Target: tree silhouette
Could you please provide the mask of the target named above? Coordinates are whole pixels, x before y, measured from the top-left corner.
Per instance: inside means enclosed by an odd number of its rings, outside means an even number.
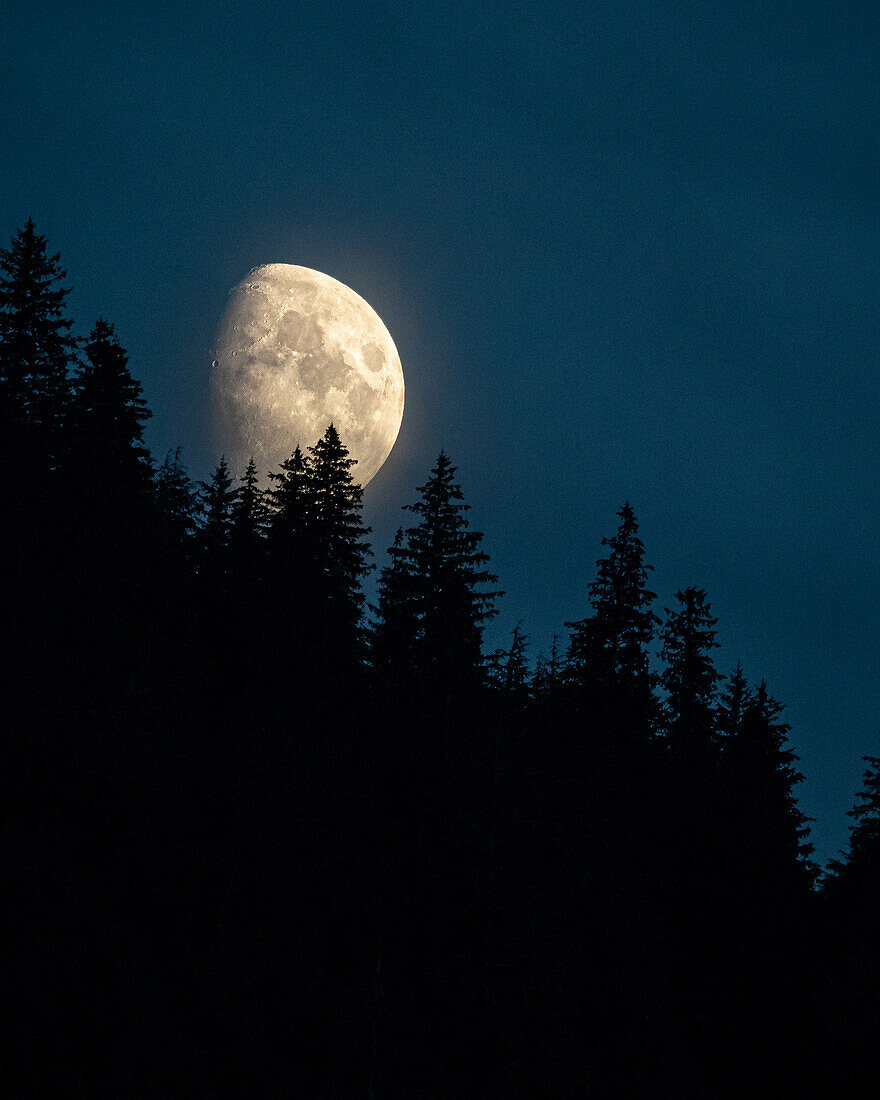
[[[415,672],[415,648],[418,631],[419,601],[413,575],[403,554],[404,532],[400,527],[396,533],[392,547],[388,550],[389,560],[380,571],[377,588],[377,605],[373,608],[375,619],[370,634],[370,653],[372,666],[388,691],[407,692],[413,688]]]
[[[512,704],[522,706],[529,696],[529,670],[526,656],[527,638],[522,629],[522,622],[518,621],[512,633],[511,644],[504,657],[501,681],[501,688]]]
[[[808,818],[798,809],[793,788],[804,779],[796,767],[798,756],[786,745],[790,726],[779,718],[784,707],[768,694],[763,680],[744,710],[739,731],[725,741],[725,771],[736,801],[739,817],[735,827],[742,846],[740,865],[755,889],[775,891],[810,886],[815,876],[815,867],[809,857],[814,848],[808,839]]]
[[[398,586],[411,592],[415,621],[413,656],[416,671],[428,695],[447,707],[474,694],[483,681],[482,638],[483,624],[495,614],[494,601],[502,592],[486,587],[495,584],[498,578],[484,568],[489,556],[479,549],[483,533],[470,530],[466,514],[469,510],[455,476],[456,469],[442,450],[427,482],[420,487],[421,499],[405,508],[417,517],[417,523],[406,530],[404,543],[392,547],[388,553],[396,564]]]
[[[254,459],[251,457],[236,489],[232,512],[232,524],[231,539],[239,554],[252,559],[265,535],[268,519],[268,511],[263,493],[259,486],[259,477]]]
[[[29,223],[2,258],[0,301],[0,444],[10,456],[0,503],[4,733],[0,741],[2,907],[9,1049],[18,1051],[25,1093],[112,1092],[129,1079],[155,1095],[212,1092],[320,1095],[436,1095],[719,1095],[872,1094],[880,1013],[880,756],[868,758],[847,852],[815,895],[807,823],[793,794],[800,779],[780,705],[736,668],[722,684],[713,664],[716,622],[702,588],[684,588],[661,628],[662,675],[653,675],[654,595],[633,509],[623,505],[563,658],[557,641],[530,677],[522,623],[487,661],[483,651],[498,589],[450,459],[441,451],[380,571],[370,636],[361,627],[369,552],[355,465],[333,425],[304,453],[297,447],[262,493],[253,459],[237,482],[222,457],[197,497],[176,450],[154,471],[143,437],[149,411],[110,323],[97,321],[75,365],[60,268]]]
[[[129,374],[127,353],[119,343],[111,323],[98,319],[85,346],[86,358],[73,375],[67,430],[70,471],[80,493],[102,509],[102,522],[111,524],[123,514],[145,513],[152,473],[149,452],[143,442],[144,426],[152,415],[143,398],[141,385]]]
[[[222,456],[210,480],[200,486],[202,512],[201,533],[201,545],[204,567],[215,577],[225,572],[231,536],[236,496],[226,459]]]
[[[185,560],[191,557],[197,526],[196,516],[198,499],[196,490],[181,461],[180,448],[168,452],[164,461],[155,474],[155,487],[157,504],[165,535],[169,546],[180,553]]]
[[[717,619],[712,616],[704,589],[691,587],[677,593],[680,609],[667,611],[667,618],[662,631],[662,655],[666,664],[660,680],[667,693],[664,709],[665,734],[675,758],[686,768],[700,767],[703,771],[712,762],[715,746],[715,691],[719,676],[712,661],[711,652],[718,645],[715,641]]]
[[[540,701],[544,701],[550,696],[557,696],[563,681],[564,669],[564,661],[560,649],[558,635],[553,635],[550,652],[548,656],[541,655],[537,658],[533,687],[535,698]]]
[[[722,750],[734,738],[740,733],[745,712],[753,700],[741,663],[738,663],[733,673],[727,678],[717,702],[715,720],[715,726]]]
[[[833,860],[831,866],[832,874],[849,882],[857,881],[860,888],[880,900],[880,757],[866,756],[862,759],[867,766],[863,772],[862,788],[853,807],[847,814],[854,822],[849,828],[849,842],[845,861]]]
[[[571,633],[567,660],[569,680],[581,705],[599,718],[598,724],[614,741],[621,739],[644,743],[654,730],[657,710],[648,651],[658,620],[652,609],[656,595],[647,588],[648,573],[654,568],[644,563],[644,544],[638,534],[638,523],[630,505],[626,502],[618,513],[620,523],[615,536],[601,541],[609,553],[597,562],[597,577],[589,586],[589,601],[594,613],[583,620],[565,623]]]
[[[70,290],[59,285],[67,275],[60,265],[60,254],[48,254],[46,238],[37,234],[31,218],[13,239],[9,249],[0,252],[0,423],[6,432],[15,424],[26,424],[38,434],[37,453],[47,463],[57,458],[68,383],[68,374],[78,343],[69,333],[73,323],[65,317],[65,301]]]
[[[333,646],[350,661],[355,661],[360,641],[360,625],[364,598],[361,588],[362,581],[370,567],[367,560],[371,550],[365,540],[370,531],[361,521],[362,489],[353,479],[351,470],[356,465],[331,422],[320,440],[310,448],[307,466],[308,513],[312,550],[318,563],[318,579],[322,604],[320,622],[324,627],[324,647],[327,654]]]

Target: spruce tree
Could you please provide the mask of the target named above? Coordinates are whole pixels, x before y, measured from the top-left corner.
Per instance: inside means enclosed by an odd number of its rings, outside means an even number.
[[[200,486],[202,516],[200,533],[202,568],[206,576],[217,582],[228,573],[231,536],[236,495],[225,457],[221,458],[210,480]]]
[[[421,499],[406,508],[418,519],[405,533],[405,543],[392,549],[392,558],[397,560],[397,568],[411,586],[416,625],[413,654],[416,673],[434,701],[446,707],[470,697],[483,682],[482,633],[485,622],[495,614],[494,601],[502,592],[488,587],[497,583],[497,577],[485,568],[489,556],[480,549],[483,533],[469,529],[468,507],[455,477],[456,469],[442,450],[427,482],[420,487]]]
[[[404,532],[400,527],[396,533],[393,544],[388,550],[389,560],[380,571],[377,588],[377,604],[373,609],[376,617],[370,633],[371,666],[382,680],[386,690],[400,692],[412,686],[414,673],[414,651],[418,630],[418,595],[413,575],[403,554]]]
[[[553,635],[550,652],[548,656],[541,655],[537,658],[533,687],[534,697],[541,702],[546,702],[549,698],[557,695],[563,681],[564,664],[560,649],[558,635]]]
[[[235,492],[235,498],[232,510],[232,542],[237,545],[258,546],[265,534],[268,517],[268,511],[265,501],[265,496],[259,486],[259,475],[252,455]]]
[[[266,494],[268,519],[266,568],[271,602],[275,607],[270,613],[273,629],[275,652],[270,659],[283,663],[285,649],[297,651],[300,662],[305,655],[306,638],[317,613],[317,565],[313,535],[311,490],[305,458],[298,445],[277,471],[268,474],[273,484]]]
[[[662,631],[662,656],[667,664],[661,676],[661,682],[666,691],[664,710],[665,735],[675,758],[685,767],[705,767],[711,763],[716,745],[715,730],[715,690],[719,677],[711,657],[711,650],[717,647],[715,626],[718,620],[712,616],[705,590],[690,587],[676,594],[680,607],[675,610],[667,610],[667,618]]]
[[[644,743],[653,732],[656,721],[656,704],[648,651],[658,620],[652,609],[656,595],[647,586],[648,575],[653,567],[644,562],[644,545],[638,534],[638,522],[629,503],[625,503],[618,513],[620,521],[616,535],[601,542],[608,547],[608,554],[597,562],[597,577],[589,586],[589,600],[593,614],[580,621],[565,623],[571,632],[567,660],[567,680],[580,706],[615,741],[620,737],[631,742]]]
[[[262,574],[269,518],[269,509],[266,502],[266,495],[259,485],[259,477],[255,462],[252,456],[234,492],[229,540],[230,544],[230,569],[240,589],[243,584],[249,590],[254,588]]]
[[[739,871],[751,884],[751,888],[773,893],[791,887],[807,887],[814,880],[816,869],[810,858],[813,847],[809,840],[808,818],[799,810],[793,788],[804,779],[796,767],[798,759],[787,743],[790,726],[779,718],[784,707],[768,694],[764,681],[744,709],[740,730],[725,742],[725,772],[738,818],[735,834],[740,840]]]
[[[141,385],[129,374],[127,353],[119,343],[111,323],[98,319],[85,346],[86,358],[73,375],[67,430],[69,478],[83,496],[100,508],[107,522],[114,522],[120,515],[146,511],[151,477],[150,454],[143,441],[144,426],[152,415],[143,398]]]
[[[752,695],[740,663],[738,663],[733,673],[728,677],[718,699],[715,717],[715,726],[722,752],[740,732],[744,715],[752,700]]]
[[[291,543],[304,543],[308,533],[311,516],[311,502],[306,461],[298,445],[289,457],[281,464],[279,472],[270,472],[269,477],[274,484],[267,494],[267,504],[272,542],[277,553],[281,547],[288,548]],[[304,547],[300,546],[301,558]]]
[[[526,656],[527,638],[522,629],[522,621],[516,624],[512,633],[511,644],[505,655],[501,685],[504,694],[513,705],[522,706],[529,696],[529,670]]]
[[[364,598],[361,588],[363,578],[370,568],[367,561],[371,549],[365,539],[370,530],[361,523],[362,488],[354,481],[351,470],[356,465],[331,422],[320,440],[308,450],[307,477],[310,507],[309,518],[312,548],[315,556],[323,606],[321,613],[329,629],[326,645],[353,652],[358,640]]]
[[[73,323],[65,317],[65,302],[70,290],[59,285],[67,273],[60,267],[60,254],[49,255],[46,238],[36,233],[33,221],[29,218],[24,228],[18,231],[9,249],[0,251],[0,409],[0,427],[5,435],[16,425],[27,425],[35,435],[30,444],[49,461],[58,456],[60,434],[68,391],[68,375],[78,342],[69,334]]]
[[[856,883],[866,896],[875,898],[880,896],[880,757],[866,756],[862,759],[867,766],[863,774],[862,788],[853,807],[847,814],[854,822],[849,829],[849,842],[845,862],[835,860],[829,865],[833,875],[851,884]]]
[[[197,493],[182,463],[179,448],[169,451],[162,465],[155,473],[155,489],[157,506],[168,546],[179,553],[181,562],[191,557],[196,531]]]

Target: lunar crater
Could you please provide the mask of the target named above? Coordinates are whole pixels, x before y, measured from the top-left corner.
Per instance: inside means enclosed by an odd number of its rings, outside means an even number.
[[[383,464],[395,442],[403,415],[404,383],[400,359],[390,334],[374,310],[354,291],[323,273],[294,265],[272,264],[256,268],[233,290],[218,331],[212,373],[216,444],[239,474],[253,455],[264,483],[296,447],[313,446],[332,420],[357,463],[353,476],[366,485]]]

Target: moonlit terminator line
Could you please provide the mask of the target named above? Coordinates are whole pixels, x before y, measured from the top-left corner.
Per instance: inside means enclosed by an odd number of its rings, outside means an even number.
[[[232,292],[217,335],[212,374],[216,446],[240,474],[252,454],[264,481],[298,445],[304,450],[319,439],[331,421],[358,464],[353,470],[354,479],[365,486],[382,466],[397,438],[403,414],[404,384],[400,359],[390,334],[372,307],[346,285],[316,270],[289,264],[266,264],[255,268]]]

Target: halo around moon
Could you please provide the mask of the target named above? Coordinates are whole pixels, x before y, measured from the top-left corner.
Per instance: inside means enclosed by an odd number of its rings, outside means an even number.
[[[332,422],[358,465],[351,470],[355,481],[365,486],[383,465],[396,440],[403,415],[404,381],[399,356],[392,339],[380,318],[368,303],[344,284],[316,270],[289,264],[266,264],[255,268],[232,291],[217,335],[212,374],[215,441],[237,475],[241,473],[252,455],[263,481],[299,446],[304,450],[316,442]]]

